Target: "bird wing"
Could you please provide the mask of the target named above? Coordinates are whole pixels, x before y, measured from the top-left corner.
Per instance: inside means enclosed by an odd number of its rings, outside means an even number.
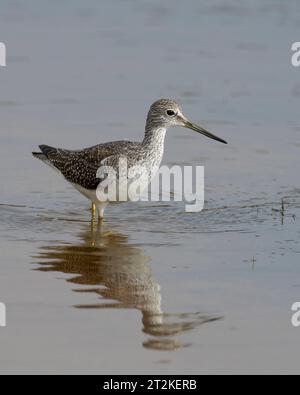
[[[42,153],[34,153],[35,156],[59,171],[69,182],[79,185],[86,189],[92,190],[96,189],[100,181],[97,177],[97,172],[102,163],[94,156],[90,158],[82,151],[71,151],[62,149],[58,149],[53,147],[42,145],[40,148]]]
[[[86,189],[95,190],[101,181],[97,176],[98,169],[106,162],[106,159],[117,154],[125,153],[129,150],[135,149],[138,147],[138,143],[134,143],[123,141],[110,143],[102,144],[79,151],[73,151],[51,147],[46,145],[42,145],[39,147],[42,153],[33,153],[34,156],[56,169],[70,182],[81,186]]]
[[[62,168],[61,172],[67,180],[74,184],[80,185],[83,188],[91,190],[95,190],[98,186],[101,180],[97,176],[97,172],[100,166],[95,166],[94,164],[90,163],[83,159],[71,159],[65,162],[63,169]]]

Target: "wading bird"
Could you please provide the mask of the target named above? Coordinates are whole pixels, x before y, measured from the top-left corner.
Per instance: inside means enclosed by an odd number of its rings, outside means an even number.
[[[202,127],[190,122],[183,113],[181,108],[175,101],[168,99],[161,99],[152,104],[147,117],[144,140],[142,142],[120,141],[105,143],[88,148],[74,151],[70,150],[55,148],[45,145],[38,146],[42,152],[34,152],[33,156],[39,159],[56,170],[82,194],[92,202],[92,208],[93,218],[97,208],[99,220],[103,219],[104,210],[108,203],[98,199],[97,189],[101,182],[97,175],[101,166],[109,166],[116,167],[116,164],[121,157],[127,159],[128,168],[139,165],[146,167],[149,171],[159,169],[163,157],[165,136],[167,129],[173,126],[181,126],[192,130],[222,143],[227,144],[227,142],[211,133]]]

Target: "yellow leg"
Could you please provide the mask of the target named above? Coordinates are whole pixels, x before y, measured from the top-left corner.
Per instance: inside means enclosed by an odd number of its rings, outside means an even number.
[[[104,209],[100,209],[102,210],[98,211],[98,220],[100,224],[103,220],[104,216]]]
[[[92,205],[92,209],[91,207],[92,216],[93,221],[94,220],[96,212],[96,206],[93,202]]]

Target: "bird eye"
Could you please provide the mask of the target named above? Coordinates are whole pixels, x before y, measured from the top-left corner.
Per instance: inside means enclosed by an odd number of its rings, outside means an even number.
[[[176,115],[175,111],[171,110],[168,110],[166,111],[167,115],[172,117],[172,116]]]

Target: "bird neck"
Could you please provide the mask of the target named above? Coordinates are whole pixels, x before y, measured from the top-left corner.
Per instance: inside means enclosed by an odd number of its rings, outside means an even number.
[[[145,136],[142,144],[146,149],[152,151],[150,150],[162,151],[163,153],[164,148],[164,144],[166,133],[166,128],[163,127],[149,128],[146,127]]]

